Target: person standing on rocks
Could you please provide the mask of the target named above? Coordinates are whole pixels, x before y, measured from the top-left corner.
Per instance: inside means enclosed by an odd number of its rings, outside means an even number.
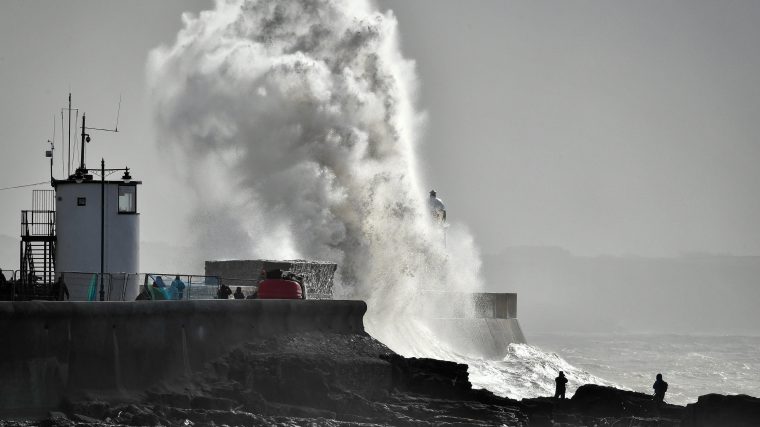
[[[559,371],[559,376],[555,380],[556,386],[554,398],[565,399],[566,385],[568,381],[564,375],[563,371]]]
[[[653,385],[654,393],[654,397],[655,401],[659,404],[663,403],[665,394],[668,388],[668,383],[662,379],[662,374],[658,373],[656,376],[656,380]]]

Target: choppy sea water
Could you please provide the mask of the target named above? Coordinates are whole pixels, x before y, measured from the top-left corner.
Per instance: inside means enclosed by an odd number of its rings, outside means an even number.
[[[554,379],[560,370],[565,372],[568,380],[566,397],[571,397],[580,385],[592,383],[650,394],[657,373],[662,373],[669,386],[665,401],[681,405],[695,402],[700,395],[712,393],[725,394],[743,394],[760,397],[760,336],[729,336],[654,334],[535,334],[526,336],[529,344],[509,344],[505,358],[496,361],[470,357],[452,351],[424,327],[424,322],[402,322],[397,324],[393,334],[378,338],[394,350],[408,357],[427,357],[467,364],[470,382],[477,388],[484,388],[500,396],[516,399],[553,396],[554,392]],[[364,320],[368,330],[372,336],[383,330],[369,320]]]
[[[590,382],[615,385],[619,387],[651,394],[656,373],[662,373],[669,386],[665,401],[681,405],[697,401],[698,396],[710,393],[760,395],[760,336],[722,336],[655,334],[535,334],[527,338],[531,345],[512,345],[506,359],[500,362],[470,361],[470,374],[473,384],[486,388],[500,395],[516,398],[551,395],[553,391],[553,378],[559,369],[564,370],[569,378],[568,395],[572,394],[579,384]]]

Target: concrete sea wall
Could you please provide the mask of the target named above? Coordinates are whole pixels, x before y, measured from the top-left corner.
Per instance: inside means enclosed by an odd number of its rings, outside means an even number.
[[[526,340],[517,318],[517,293],[470,293],[427,290],[420,293],[416,302],[421,316],[436,337],[446,342],[450,349],[457,353],[471,357],[492,360],[502,360],[508,353],[509,343],[524,344]]]
[[[201,301],[73,302],[0,302],[0,412],[41,411],[59,406],[65,396],[109,394],[139,391],[164,379],[193,372],[239,343],[286,333],[317,331],[351,334],[364,334],[363,317],[367,306],[363,301],[243,300],[208,300]]]

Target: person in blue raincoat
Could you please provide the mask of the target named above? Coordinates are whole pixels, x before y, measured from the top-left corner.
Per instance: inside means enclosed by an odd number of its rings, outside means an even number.
[[[184,297],[184,290],[186,286],[180,278],[178,274],[170,285],[170,294],[172,297],[172,299],[178,300],[182,300]]]
[[[152,285],[152,292],[154,300],[166,300],[171,299],[166,291],[166,287],[161,276],[156,276]]]

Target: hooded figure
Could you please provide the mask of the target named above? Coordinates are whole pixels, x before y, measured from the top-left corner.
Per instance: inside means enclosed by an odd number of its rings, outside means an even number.
[[[156,276],[154,283],[157,285],[155,286],[162,289],[166,287],[164,282],[161,276]]]
[[[170,299],[168,294],[166,291],[166,287],[161,277],[162,276],[157,276],[154,280],[150,290],[153,300],[166,300]]]
[[[657,403],[663,403],[665,394],[668,388],[668,383],[662,379],[662,374],[658,373],[656,376],[656,380],[653,385],[654,393],[654,398]]]
[[[568,381],[564,375],[563,371],[559,371],[559,376],[555,380],[556,386],[555,393],[554,397],[556,398],[565,399],[566,385]]]
[[[180,278],[178,274],[170,285],[170,287],[174,293],[173,299],[182,300],[184,297],[184,290],[186,286]]]

